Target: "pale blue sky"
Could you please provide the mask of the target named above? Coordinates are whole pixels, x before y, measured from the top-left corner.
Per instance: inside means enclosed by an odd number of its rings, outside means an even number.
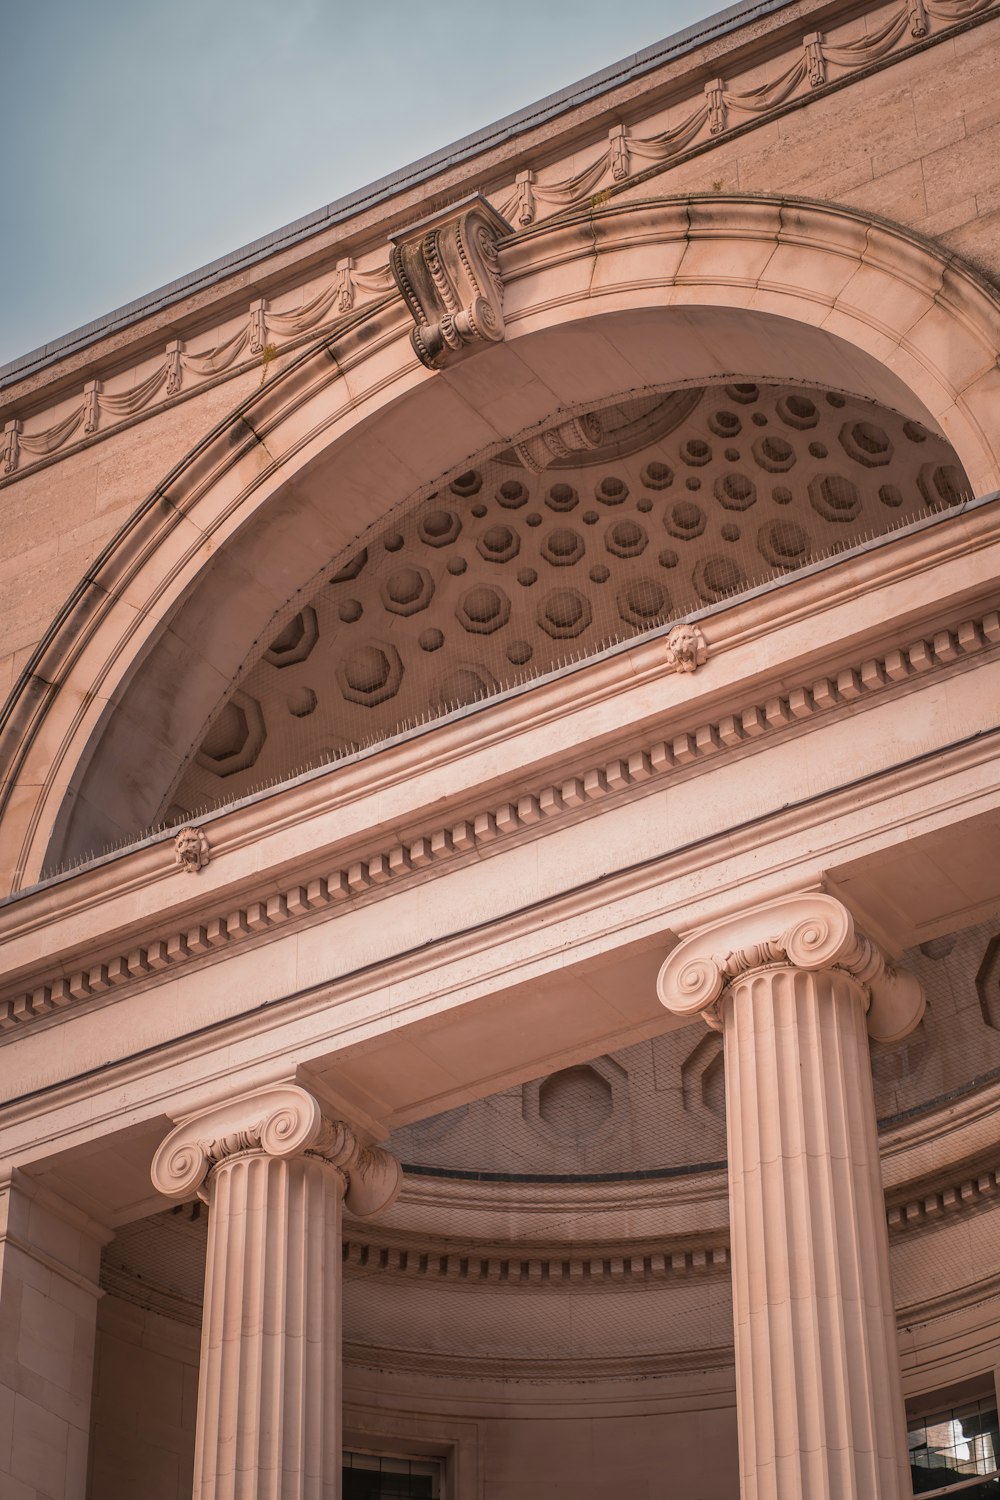
[[[1,364],[509,113],[682,29],[720,8],[709,0],[463,0],[385,0],[379,5],[326,0],[9,0],[1,5],[3,84],[0,94],[0,138],[5,143],[0,194]]]

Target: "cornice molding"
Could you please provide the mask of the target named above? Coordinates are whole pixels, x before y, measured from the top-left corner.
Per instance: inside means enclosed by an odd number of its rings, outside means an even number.
[[[717,1231],[702,1238],[690,1236],[667,1240],[556,1246],[521,1240],[515,1242],[457,1241],[418,1235],[373,1235],[348,1224],[344,1234],[344,1263],[353,1273],[485,1285],[500,1289],[525,1286],[580,1289],[671,1281],[686,1277],[730,1273],[730,1248],[727,1234]],[[887,1195],[886,1218],[892,1240],[912,1230],[935,1226],[946,1218],[997,1203],[1000,1192],[1000,1163],[989,1167],[953,1170],[934,1190],[915,1194],[912,1187]]]
[[[896,1311],[897,1327],[901,1329],[932,1322],[994,1301],[1000,1297],[1000,1273],[977,1280],[972,1284],[901,1306]],[[994,1332],[995,1324],[991,1318],[990,1331]]]
[[[891,1236],[911,1230],[931,1227],[945,1219],[966,1211],[995,1204],[1000,1190],[1000,1164],[980,1166],[971,1170],[967,1167],[960,1175],[953,1171],[933,1186],[913,1184],[907,1189],[895,1190],[887,1201],[887,1221]]]
[[[344,1361],[351,1365],[391,1372],[420,1374],[438,1378],[476,1379],[495,1382],[508,1380],[550,1382],[618,1379],[623,1380],[647,1380],[651,1377],[729,1371],[734,1368],[734,1350],[731,1344],[645,1354],[558,1358],[494,1355],[482,1356],[427,1350],[379,1347],[345,1341],[343,1352]]]
[[[413,1240],[397,1237],[375,1240],[355,1232],[353,1225],[344,1231],[344,1268],[360,1275],[382,1273],[397,1277],[485,1285],[499,1289],[527,1287],[565,1287],[582,1290],[612,1285],[623,1286],[729,1272],[729,1245],[717,1234],[693,1243],[645,1242],[641,1243],[562,1247],[524,1243],[496,1244],[424,1238]]]
[[[300,828],[305,820],[353,807],[362,794],[388,796],[424,770],[464,765],[469,756],[510,743],[511,738],[583,712],[590,715],[660,680],[664,666],[662,631],[476,710],[440,722],[429,733],[409,734],[204,817],[201,824],[212,833],[212,858],[253,852],[255,870],[262,842]],[[775,634],[813,623],[817,616],[857,605],[866,615],[864,634],[868,652],[885,654],[887,622],[899,613],[891,593],[903,584],[909,597],[916,588],[929,600],[935,599],[936,582],[930,575],[944,566],[968,575],[974,559],[977,586],[967,610],[991,610],[1000,538],[1000,491],[952,515],[934,517],[901,535],[891,534],[874,546],[806,569],[787,582],[770,585],[740,601],[713,606],[697,616],[703,625],[718,620],[723,630],[712,638],[714,656],[757,645],[765,653]],[[0,900],[0,944],[7,945],[27,932],[49,934],[54,919],[70,915],[77,919],[124,896],[132,906],[138,895],[164,886],[163,908],[172,907],[175,866],[163,860],[160,846],[172,833],[160,830],[84,865],[18,892],[14,900]],[[938,605],[925,631],[932,637],[950,623]],[[582,747],[594,738],[586,724],[573,736]],[[827,634],[832,642],[843,634],[843,620],[834,620]],[[636,716],[625,703],[620,716],[623,725]],[[953,583],[947,582],[943,597],[954,595]],[[846,622],[852,632],[858,622],[852,613]],[[60,659],[55,661],[56,676],[64,670]]]
[[[703,1204],[725,1204],[728,1192],[726,1167],[710,1164],[701,1169],[667,1176],[594,1180],[533,1180],[513,1178],[486,1180],[477,1176],[455,1177],[435,1176],[433,1172],[405,1175],[406,1193],[400,1211],[417,1210],[426,1218],[427,1214],[461,1215],[465,1223],[469,1216],[485,1212],[512,1215],[557,1214],[578,1217],[591,1212],[600,1215],[618,1212],[687,1212]],[[598,1243],[599,1235],[583,1235],[580,1242]]]
[[[616,122],[605,133],[603,149],[590,130],[590,145],[575,144],[570,175],[559,176],[560,166],[531,166],[532,150],[491,193],[490,211],[522,231],[583,207],[595,208],[655,174],[848,84],[852,78],[868,76],[997,14],[997,0],[904,0],[871,36],[842,36],[834,17],[824,32],[804,20],[799,38],[768,58],[783,65],[760,83],[760,63],[751,63],[752,87],[740,89],[741,72],[704,81],[704,66],[693,69],[686,89],[688,112],[661,130],[644,135],[632,125]],[[105,437],[226,377],[260,367],[264,378],[273,359],[311,337],[329,337],[347,318],[394,295],[391,265],[372,262],[385,252],[371,243],[347,255],[350,220],[325,259],[334,266],[328,280],[300,276],[285,309],[271,308],[267,296],[256,296],[234,330],[232,312],[217,321],[218,342],[196,353],[188,351],[183,337],[166,339],[161,356],[146,357],[141,378],[123,387],[114,378],[123,358],[119,347],[102,363],[90,366],[74,397],[62,397],[39,410],[32,392],[19,404],[15,385],[4,403],[8,413],[0,438],[0,487]],[[663,101],[658,96],[644,117],[663,115]],[[451,193],[457,199],[470,178],[463,172]],[[437,355],[426,360],[415,343],[420,359],[437,368]],[[35,407],[28,419],[17,414]]]
[[[995,1125],[1000,1103],[1000,1080],[992,1076],[975,1089],[950,1091],[935,1105],[915,1111],[911,1117],[900,1120],[893,1118],[881,1124],[883,1172],[890,1179],[886,1192],[893,1196],[906,1190],[906,1184],[922,1183],[933,1187],[941,1166],[941,1140],[945,1134],[958,1144],[951,1155],[949,1171],[956,1171],[962,1162],[979,1162],[989,1155],[995,1140]],[[926,1163],[921,1169],[907,1171],[906,1164],[910,1160]]]
[[[345,1269],[357,1276],[384,1274],[488,1286],[492,1291],[504,1285],[578,1292],[583,1288],[630,1291],[645,1285],[665,1287],[690,1275],[721,1277],[728,1268],[728,1247],[715,1243],[712,1262],[707,1261],[708,1249],[686,1251],[689,1262],[682,1269],[672,1263],[677,1253],[663,1256],[670,1265],[640,1273],[634,1268],[639,1255],[634,1245],[620,1256],[601,1255],[599,1274],[545,1275],[546,1262],[528,1246],[513,1247],[520,1264],[520,1276],[503,1276],[504,1261],[501,1246],[485,1261],[502,1269],[492,1275],[462,1276],[441,1262],[442,1248],[412,1246],[405,1268],[385,1263],[386,1248],[358,1240],[351,1230],[344,1241]],[[343,1355],[347,1364],[428,1375],[502,1379],[569,1379],[646,1378],[652,1375],[728,1369],[734,1364],[731,1344],[647,1355],[578,1358],[482,1357],[451,1352],[383,1348],[347,1341]],[[201,1327],[202,1303],[120,1267],[103,1264],[99,1291],[194,1328]],[[896,1326],[902,1330],[921,1323],[929,1323],[1000,1298],[1000,1274],[896,1307]],[[579,1255],[569,1264],[594,1267],[596,1258]],[[483,1247],[462,1247],[461,1256],[484,1255]],[[913,1224],[908,1220],[892,1234],[893,1240]],[[959,1211],[970,1203],[959,1195]]]
[[[371,850],[360,849],[328,873],[314,872],[275,894],[273,889],[232,909],[201,917],[194,925],[168,931],[58,974],[0,1001],[0,1036],[14,1034],[26,1024],[57,1018],[69,1008],[142,984],[239,943],[265,939],[287,924],[346,909],[360,900],[378,899],[404,881],[424,878],[456,860],[509,839],[537,837],[556,824],[589,816],[606,799],[640,794],[666,777],[697,772],[709,759],[758,747],[830,714],[868,704],[883,694],[913,686],[928,675],[954,668],[1000,644],[1000,612],[991,611],[864,660],[856,660],[835,673],[747,703],[741,708],[581,770],[576,767],[532,793],[473,812],[444,826],[431,826],[420,838]],[[669,637],[660,664],[670,670],[691,670],[669,646]],[[174,869],[172,840],[162,846]]]

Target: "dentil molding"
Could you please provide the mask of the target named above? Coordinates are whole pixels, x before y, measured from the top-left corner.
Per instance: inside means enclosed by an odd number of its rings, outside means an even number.
[[[549,1247],[523,1243],[500,1245],[464,1241],[460,1244],[430,1239],[374,1241],[349,1226],[344,1235],[344,1264],[356,1274],[381,1273],[404,1278],[480,1284],[493,1287],[564,1287],[580,1289],[661,1281],[717,1273],[730,1274],[729,1240],[716,1234],[696,1243],[660,1242],[644,1244]]]
[[[458,822],[433,827],[408,843],[358,853],[330,871],[313,875],[290,887],[200,919],[195,926],[167,932],[48,979],[0,1001],[0,1037],[118,989],[153,978],[165,971],[325,910],[348,909],[354,901],[389,894],[401,880],[416,878],[452,859],[504,839],[539,834],[559,820],[589,815],[597,803],[667,776],[700,768],[709,758],[752,748],[823,715],[863,702],[1000,645],[1000,611],[993,611],[812,681],[750,703],[733,712],[570,775],[535,792],[468,814]],[[707,648],[700,628],[682,623],[663,639],[665,670],[691,672],[706,660]]]
[[[378,1277],[477,1286],[486,1291],[537,1287],[554,1293],[683,1283],[706,1278],[727,1279],[731,1272],[729,1242],[726,1232],[684,1243],[668,1239],[656,1243],[547,1246],[522,1241],[508,1244],[467,1240],[451,1242],[428,1236],[377,1235],[366,1233],[359,1224],[345,1225],[342,1252],[346,1273],[353,1278]],[[892,1242],[914,1230],[927,1232],[956,1217],[996,1208],[1000,1192],[1000,1164],[948,1173],[933,1190],[906,1188],[887,1196],[886,1219]],[[99,1277],[102,1291],[190,1326],[200,1327],[202,1302],[115,1264],[104,1263]],[[951,1289],[931,1301],[897,1307],[897,1320],[901,1328],[916,1320],[945,1315],[1000,1293],[1000,1280],[996,1278],[970,1286]]]
[[[875,944],[856,929],[851,912],[836,898],[819,892],[808,892],[781,898],[707,926],[680,942],[663,964],[656,985],[661,1004],[670,1011],[689,1020],[699,1013],[715,1030],[723,1030],[719,1002],[728,986],[744,974],[781,965],[811,971],[834,969],[857,979],[865,996],[868,1032],[875,1041],[890,1042],[903,1038],[918,1025],[925,1008],[924,990],[913,974],[890,967]]]
[[[368,1220],[385,1210],[396,1200],[402,1184],[402,1170],[397,1160],[382,1148],[362,1145],[348,1124],[324,1117],[317,1099],[297,1085],[289,1084],[252,1092],[182,1122],[162,1142],[153,1159],[151,1174],[154,1187],[168,1198],[187,1199],[199,1191],[213,1169],[232,1156],[258,1153],[282,1160],[304,1155],[320,1158],[338,1170],[344,1185],[345,1203],[355,1217]]]

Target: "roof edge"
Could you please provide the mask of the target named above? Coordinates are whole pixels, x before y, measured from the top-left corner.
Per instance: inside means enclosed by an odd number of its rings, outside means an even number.
[[[457,164],[533,125],[538,125],[643,74],[752,19],[766,16],[793,4],[795,0],[740,0],[735,4],[530,105],[405,166],[211,262],[18,357],[0,367],[0,390],[97,341],[102,337],[121,330],[240,269],[260,263],[276,251],[301,242],[324,229],[335,226],[362,209],[387,200],[400,191],[424,181],[445,166]]]

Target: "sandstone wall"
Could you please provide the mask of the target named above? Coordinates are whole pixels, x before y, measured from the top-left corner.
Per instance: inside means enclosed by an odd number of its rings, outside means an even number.
[[[857,77],[842,89],[810,100],[806,105],[684,162],[632,190],[636,198],[658,193],[719,191],[799,195],[842,204],[889,218],[955,250],[994,283],[1000,283],[1000,27],[1000,17],[870,75]]]

